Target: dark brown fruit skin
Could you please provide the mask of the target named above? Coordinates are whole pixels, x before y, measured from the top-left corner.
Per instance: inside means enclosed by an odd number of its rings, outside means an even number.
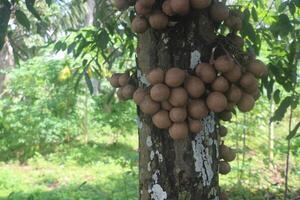
[[[124,101],[125,99],[122,93],[122,89],[124,88],[119,88],[116,93],[118,98],[120,101]]]
[[[232,83],[237,81],[241,78],[242,74],[242,70],[240,66],[236,64],[235,65],[230,71],[223,73],[223,76],[227,78],[228,81],[232,82]]]
[[[236,105],[236,104],[237,103],[228,101],[227,105],[226,110],[233,110]]]
[[[195,119],[201,119],[207,116],[209,112],[209,111],[203,100],[197,99],[199,100],[191,100],[188,104],[188,110],[189,116]]]
[[[170,3],[171,0],[165,0],[162,5],[162,9],[165,14],[169,16],[171,16],[175,15],[175,13],[172,9]]]
[[[233,69],[235,64],[232,58],[226,55],[224,55],[219,57],[215,60],[214,65],[216,69],[217,70],[224,73],[229,71]]]
[[[128,1],[126,0],[114,0],[114,4],[117,9],[121,11],[128,9],[129,5]]]
[[[159,102],[165,101],[169,98],[170,94],[170,90],[169,87],[164,84],[160,83],[155,85],[151,88],[150,93],[150,95],[153,100]]]
[[[133,32],[138,33],[144,33],[148,28],[149,27],[148,24],[147,20],[143,17],[139,16],[137,16],[133,19],[131,27]]]
[[[165,82],[168,86],[173,87],[177,87],[183,84],[183,83],[185,79],[186,74],[185,71],[179,68],[173,68],[169,69],[166,73],[165,78]]]
[[[220,161],[219,166],[219,173],[223,175],[224,175],[228,174],[231,170],[230,164],[224,161]]]
[[[232,117],[232,113],[229,111],[223,111],[223,112],[219,114],[220,119],[224,121],[231,121]]]
[[[210,15],[214,21],[220,22],[224,20],[229,17],[229,10],[224,3],[220,2],[216,2],[211,6],[210,11]]]
[[[195,71],[197,76],[200,77],[201,80],[206,83],[212,83],[216,78],[216,72],[212,65],[211,65],[207,63],[201,63],[199,64],[198,64]]]
[[[124,86],[128,84],[129,82],[130,77],[128,73],[123,73],[125,74],[121,74],[119,77],[118,82],[119,80],[119,85],[122,86]]]
[[[265,64],[261,61],[257,59],[256,59],[252,61],[251,62],[248,67],[247,70],[248,71],[255,75],[257,77],[262,77],[267,74],[267,70]]]
[[[236,85],[232,84],[229,90],[227,91],[226,96],[229,102],[230,101],[235,103],[237,102],[241,99],[242,95],[242,93],[241,89],[239,89]]]
[[[240,85],[244,88],[252,88],[254,84],[257,88],[258,84],[258,83],[254,75],[250,73],[247,73],[243,74],[243,75],[240,80]]]
[[[211,86],[214,91],[222,92],[222,93],[226,92],[229,88],[229,84],[227,80],[222,76],[219,76],[212,84]]]
[[[132,99],[133,95],[135,91],[135,87],[133,85],[127,84],[129,85],[124,85],[126,86],[122,87],[122,96],[123,96],[125,100]]]
[[[164,101],[160,103],[162,104],[161,105],[162,109],[169,111],[173,108],[171,104],[170,105],[169,101]]]
[[[152,69],[147,75],[147,79],[151,85],[153,85],[164,82],[164,71],[160,68],[154,68],[156,69]]]
[[[222,159],[227,162],[231,162],[232,161],[236,158],[236,154],[234,150],[231,148],[225,145],[220,145],[219,150],[220,155],[220,159]]]
[[[153,124],[158,128],[163,129],[165,129],[169,128],[172,124],[169,117],[169,112],[168,112],[164,110],[161,110],[154,115],[152,117]]]
[[[152,28],[159,30],[165,29],[167,27],[169,19],[168,21],[168,16],[163,13],[159,11],[157,11],[152,14],[151,14],[149,18],[149,22]]]
[[[186,89],[190,97],[194,98],[198,98],[202,96],[205,91],[205,87],[202,81],[198,77],[194,76],[189,76],[186,80],[184,84],[185,89]]]
[[[147,97],[146,95],[144,99],[140,104],[140,108],[143,113],[147,114],[152,115],[159,111],[160,107],[160,104],[152,100],[150,96],[148,94]]]
[[[137,0],[140,1],[141,4],[146,7],[152,7],[155,2],[155,0]]]
[[[243,48],[244,44],[244,42],[243,38],[233,33],[229,33],[226,37],[230,42],[238,48],[240,49]]]
[[[137,1],[135,5],[135,9],[137,14],[139,15],[148,16],[151,12],[151,8],[143,6],[140,1]]]
[[[112,86],[116,88],[120,87],[119,82],[119,80],[120,74],[114,74],[110,77],[109,81]]]
[[[173,123],[173,124],[169,129],[169,133],[172,139],[176,140],[183,139],[188,135],[188,126],[186,122],[181,122],[183,123]]]
[[[171,0],[170,3],[172,10],[176,13],[182,15],[188,14],[190,9],[190,7],[189,0]]]
[[[214,112],[221,112],[225,110],[227,106],[227,100],[225,96],[222,93],[218,92],[213,92],[209,94],[206,100],[206,103],[209,109]]]
[[[253,109],[253,108],[255,104],[255,99],[250,95],[246,93],[243,93],[242,97],[238,103],[237,102],[238,109],[242,112],[247,112]]]
[[[133,96],[133,100],[137,105],[141,105],[139,104],[143,101],[144,97],[148,94],[147,93],[144,89],[140,88],[139,88],[134,92]]]
[[[228,133],[228,131],[226,127],[222,125],[219,127],[219,133],[220,137],[225,137]]]
[[[195,9],[201,9],[209,7],[212,1],[213,0],[190,0],[191,4],[191,6]]]
[[[203,128],[202,124],[200,120],[189,119],[188,122],[189,126],[189,130],[193,133],[200,133],[200,132]]]
[[[187,113],[186,108],[182,107],[175,107],[171,109],[169,114],[171,121],[175,122],[176,123],[183,122],[185,121],[187,117]]]
[[[177,87],[179,88],[173,88],[171,91],[171,93],[169,99],[170,104],[176,107],[182,107],[186,105],[187,104],[188,96],[188,95],[185,89],[181,87]]]
[[[243,27],[242,20],[240,17],[233,16],[229,16],[226,20],[225,18],[224,24],[229,28],[235,31],[243,30],[242,29],[242,25]]]

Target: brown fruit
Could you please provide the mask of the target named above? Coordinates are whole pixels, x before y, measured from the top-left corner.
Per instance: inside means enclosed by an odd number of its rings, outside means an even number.
[[[201,9],[209,7],[212,1],[213,0],[190,0],[191,4],[191,6],[195,9]]]
[[[112,86],[116,88],[120,87],[119,82],[119,80],[120,74],[115,74],[117,73],[113,74],[110,78],[109,81]]]
[[[232,161],[236,158],[236,154],[234,150],[231,148],[225,145],[220,145],[219,149],[220,159],[222,159],[227,162],[231,162]]]
[[[152,7],[155,2],[155,0],[137,0],[140,1],[141,4],[146,7]]]
[[[210,83],[214,81],[216,78],[216,72],[212,65],[211,65],[207,63],[202,63],[198,64],[195,71],[197,76],[200,77],[201,80],[206,83]]]
[[[223,175],[224,175],[228,174],[231,170],[230,164],[229,163],[224,161],[220,161],[219,164],[219,173]]]
[[[200,120],[189,119],[188,121],[189,125],[189,130],[193,133],[201,133],[199,132],[203,129],[202,124]]]
[[[230,101],[235,103],[237,102],[241,99],[242,95],[242,93],[241,89],[239,89],[236,85],[232,84],[229,90],[227,91],[226,96],[229,102]]]
[[[261,77],[267,74],[267,70],[265,64],[261,61],[257,59],[256,59],[252,61],[251,61],[247,69],[247,70],[253,74],[257,77]]]
[[[172,9],[170,3],[171,0],[165,0],[162,5],[162,10],[166,15],[171,16],[175,15],[175,13]]]
[[[125,74],[121,74],[119,77],[119,81],[118,79],[119,83],[119,85],[122,86],[124,86],[128,84],[129,82],[130,77],[128,73],[123,73]]]
[[[260,96],[260,92],[259,88],[256,88],[256,90],[251,92],[250,94],[252,95],[255,100],[258,100]]]
[[[217,70],[224,73],[229,71],[233,69],[235,64],[233,60],[230,56],[226,55],[224,55],[219,57],[215,60],[214,65],[216,69]]]
[[[154,124],[156,127],[161,129],[165,129],[169,128],[172,124],[169,117],[169,112],[164,110],[160,110],[160,111],[156,113],[156,114],[152,116],[152,120]]]
[[[244,42],[243,38],[233,33],[229,33],[226,37],[233,45],[240,49],[243,48],[244,44]]]
[[[126,0],[114,0],[114,4],[117,9],[121,11],[126,10],[129,6],[129,2]]]
[[[184,84],[184,86],[188,93],[190,97],[194,98],[198,98],[203,95],[203,94],[205,91],[205,87],[202,81],[198,77],[194,76],[189,76],[186,80]]]
[[[232,118],[232,113],[229,111],[223,111],[223,112],[219,114],[219,118],[224,121],[230,121]]]
[[[169,19],[168,21],[168,19],[167,15],[166,15],[160,11],[157,11],[152,14],[151,14],[149,18],[149,22],[152,28],[159,30],[161,30],[167,27]]]
[[[233,110],[236,105],[236,104],[237,103],[228,101],[227,105],[226,110]]]
[[[173,122],[177,123],[175,122],[183,122],[185,121],[187,117],[187,113],[186,108],[182,107],[175,107],[171,109],[170,114],[170,118]]]
[[[152,100],[149,95],[147,95],[143,98],[145,99],[140,103],[140,108],[143,113],[147,114],[152,115],[159,111],[160,108],[160,104]]]
[[[223,191],[221,191],[219,196],[219,200],[229,200],[228,195]]]
[[[170,97],[169,98],[169,102],[170,102],[172,106],[178,107],[182,107],[186,105],[187,104],[188,96],[188,95],[185,89],[181,87],[177,87],[179,88],[173,88],[171,91]]]
[[[151,85],[156,85],[154,84],[162,83],[164,80],[164,71],[160,68],[154,68],[156,69],[152,69],[147,75],[147,79]]]
[[[127,84],[129,85],[124,85],[126,86],[122,87],[122,96],[123,96],[125,100],[132,99],[133,95],[134,91],[135,93],[135,87],[133,85]]]
[[[257,88],[258,86],[258,82],[254,75],[251,73],[247,73],[243,74],[239,82],[240,82],[240,84],[243,88],[248,89]]]
[[[199,99],[200,100],[191,100],[188,104],[188,110],[189,116],[195,119],[201,119],[207,116],[209,112],[209,111],[203,100]]]
[[[124,101],[125,99],[122,93],[122,89],[124,88],[119,88],[116,93],[118,98],[120,101]]]
[[[219,133],[220,137],[225,137],[227,135],[228,131],[226,127],[222,125],[219,127]]]
[[[253,108],[255,104],[255,99],[250,95],[246,93],[243,93],[242,97],[238,103],[237,104],[238,107],[241,112],[247,112],[253,109]]]
[[[226,92],[229,88],[229,84],[227,80],[222,76],[218,76],[220,77],[217,77],[217,79],[215,79],[211,86],[214,91],[222,92],[222,93]]]
[[[160,83],[155,85],[151,88],[150,93],[150,95],[153,100],[160,102],[168,100],[168,99],[170,95],[170,91],[169,87],[164,84]]]
[[[131,26],[133,32],[138,33],[144,33],[148,28],[149,27],[148,24],[147,20],[143,17],[139,16],[136,16],[133,20]]]
[[[182,15],[188,14],[190,9],[190,7],[189,0],[171,0],[170,3],[172,10],[176,13]]]
[[[139,88],[134,92],[133,96],[133,100],[137,105],[141,105],[139,104],[143,101],[144,97],[148,94],[147,93],[144,89],[140,88]]]
[[[214,112],[221,112],[225,110],[227,106],[227,100],[225,96],[222,93],[218,92],[213,92],[209,94],[206,100],[206,103],[209,109]]]
[[[188,127],[186,122],[181,122],[183,123],[173,123],[173,124],[169,129],[169,133],[172,139],[176,140],[183,139],[188,135]]]
[[[229,28],[235,31],[242,30],[242,19],[239,17],[230,15],[226,20],[225,18],[224,24]]]
[[[214,21],[220,22],[224,20],[229,17],[229,10],[223,2],[213,2],[215,3],[211,6],[210,11],[210,15]]]
[[[162,109],[169,111],[174,107],[168,102],[170,101],[164,101],[160,103],[162,104],[161,105]]]
[[[183,84],[183,83],[185,79],[185,75],[186,77],[185,71],[179,68],[172,68],[170,69],[166,72],[165,81],[166,84],[171,87],[177,87]]]
[[[236,64],[235,64],[233,68],[230,71],[223,73],[224,77],[226,77],[228,81],[229,80],[231,82],[235,82],[239,80],[241,78],[242,74],[242,70],[240,66]]]
[[[148,16],[151,12],[151,8],[143,6],[141,2],[139,1],[137,1],[135,5],[135,9],[137,14],[139,15]]]

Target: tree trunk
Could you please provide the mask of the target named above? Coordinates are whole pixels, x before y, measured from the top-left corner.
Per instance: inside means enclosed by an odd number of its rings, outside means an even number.
[[[139,116],[138,124],[139,128],[140,182],[139,191],[141,200],[183,200],[218,199],[219,192],[218,179],[218,150],[219,142],[216,130],[217,121],[214,113],[210,113],[203,121],[203,130],[198,134],[190,134],[185,140],[173,140],[170,138],[167,130],[158,129],[152,124],[151,117],[139,111]],[[164,32],[161,32],[150,29],[145,33],[139,35],[137,52],[138,56],[138,67],[137,76],[139,81],[139,85],[145,87],[148,85],[145,75],[151,68],[158,67],[165,69],[172,67],[179,67],[188,71],[192,71],[199,62],[209,62],[211,56],[212,48],[211,42],[215,37],[213,24],[208,17],[207,12],[192,13],[179,22],[175,23]]]
[[[6,71],[14,66],[14,59],[13,50],[9,42],[6,37],[6,40],[3,47],[0,51],[0,97],[1,97],[3,92],[4,92],[5,87],[5,83],[7,80],[7,74],[6,76],[5,72],[2,71]]]

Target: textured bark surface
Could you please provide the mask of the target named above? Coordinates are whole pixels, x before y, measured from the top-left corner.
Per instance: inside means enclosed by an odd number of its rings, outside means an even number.
[[[10,70],[8,69],[14,66],[14,61],[13,50],[9,42],[6,40],[2,49],[1,51],[0,49],[0,97],[3,92],[5,87],[5,83],[7,79],[7,76],[2,72],[4,71]]]
[[[166,199],[173,200],[183,200],[218,199],[218,138],[215,130],[216,126],[216,120],[213,112],[203,120],[204,130],[197,134],[191,134],[184,140],[175,141],[170,138],[167,130],[161,130],[154,127],[149,116],[139,113],[139,118],[138,122],[139,128],[140,172],[140,200],[162,200]],[[192,14],[163,32],[159,32],[152,29],[143,34],[139,35],[137,52],[138,56],[138,70],[137,74],[140,86],[148,86],[145,75],[151,68],[158,67],[166,69],[172,67],[179,67],[187,70],[191,70],[200,62],[209,61],[212,49],[211,41],[214,40],[213,25],[205,13],[198,12]]]

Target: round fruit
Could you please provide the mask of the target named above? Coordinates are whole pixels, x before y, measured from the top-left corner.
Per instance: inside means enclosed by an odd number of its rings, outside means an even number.
[[[230,42],[238,48],[240,49],[241,48],[244,46],[244,42],[243,38],[233,33],[229,33],[226,37]]]
[[[235,64],[233,68],[231,68],[233,69],[229,71],[222,74],[228,79],[226,80],[229,80],[231,82],[235,82],[237,81],[241,78],[242,74],[242,70],[240,66],[236,64]]]
[[[169,117],[169,112],[164,110],[160,110],[160,111],[156,113],[156,114],[152,116],[152,120],[154,124],[156,127],[161,129],[165,129],[169,128],[172,124]]]
[[[258,83],[256,79],[253,74],[249,73],[244,73],[246,74],[243,74],[240,80],[240,85],[244,88],[251,88],[254,86],[252,85],[258,86]]]
[[[157,11],[150,15],[149,20],[149,22],[152,28],[159,30],[161,30],[167,27],[168,23],[168,18],[165,14],[160,11]]]
[[[156,69],[152,69],[147,75],[147,79],[151,85],[156,85],[154,84],[162,83],[164,80],[164,71],[160,68],[154,68]]]
[[[121,74],[119,77],[119,81],[118,79],[119,83],[119,85],[122,86],[124,86],[128,84],[129,82],[130,77],[128,73],[123,73],[125,74]]]
[[[203,129],[202,124],[200,120],[189,119],[188,121],[189,125],[189,130],[193,133],[201,133],[199,132]]]
[[[224,20],[229,17],[229,10],[223,2],[214,2],[214,3],[210,9],[210,14],[213,20],[219,22],[220,22]]]
[[[243,93],[242,97],[238,103],[237,104],[238,107],[241,112],[247,112],[253,109],[253,108],[255,104],[255,99],[250,95],[246,93]]]
[[[129,6],[129,4],[127,0],[114,0],[114,4],[117,9],[121,11],[126,10]]]
[[[181,87],[177,87],[179,88],[173,88],[171,91],[170,97],[169,98],[169,102],[170,102],[172,106],[178,107],[182,107],[186,105],[187,104],[188,96],[188,95],[185,89]]]
[[[218,92],[213,92],[209,94],[207,98],[206,103],[209,109],[214,112],[221,112],[225,110],[227,106],[227,100],[226,98],[222,93]]]
[[[155,2],[155,0],[137,0],[140,1],[141,4],[146,7],[152,7]]]
[[[198,98],[203,95],[203,94],[205,91],[205,87],[202,81],[198,77],[194,76],[189,76],[185,82],[184,85],[185,88],[190,97],[194,98]]]
[[[222,125],[219,127],[219,133],[220,137],[225,137],[226,136],[228,132],[226,127]]]
[[[251,62],[248,67],[247,70],[253,74],[257,77],[261,77],[267,74],[267,70],[265,64],[261,61],[257,59],[256,59],[252,61]]]
[[[215,60],[214,65],[216,69],[217,70],[221,72],[225,72],[224,73],[229,71],[233,69],[235,64],[232,58],[226,55],[224,55],[219,57]]]
[[[124,95],[123,97],[122,90],[124,88],[119,88],[116,93],[119,100],[121,101],[125,100]]]
[[[225,145],[220,145],[219,150],[220,155],[220,159],[222,159],[227,162],[231,162],[232,161],[236,158],[236,154],[234,150],[231,148]]]
[[[173,108],[171,104],[170,105],[169,101],[164,101],[160,103],[162,104],[161,105],[162,109],[169,111]]]
[[[227,90],[226,96],[229,101],[237,103],[235,102],[237,102],[241,99],[242,95],[242,91],[235,85],[233,83],[228,91]]]
[[[170,3],[172,10],[176,13],[182,15],[188,14],[190,9],[190,7],[189,0],[171,0]]]
[[[220,161],[219,164],[219,173],[223,175],[224,175],[228,174],[231,170],[230,164],[229,163],[224,161]]]
[[[209,7],[210,3],[211,5],[212,0],[191,0],[190,3],[191,1],[191,6],[196,9],[201,9]]]
[[[171,109],[170,114],[170,119],[174,122],[183,122],[185,121],[187,117],[187,113],[186,108],[182,107],[175,107]]]
[[[224,24],[229,28],[235,31],[241,30],[242,28],[242,19],[239,17],[230,15],[226,20],[225,18]]]
[[[220,119],[224,121],[230,121],[232,118],[232,113],[229,111],[223,111],[223,112],[219,114]]]
[[[229,84],[227,80],[222,76],[218,76],[220,77],[217,77],[217,79],[215,79],[211,86],[214,91],[222,92],[222,93],[226,92],[229,88]]]
[[[160,107],[160,104],[152,100],[148,94],[147,96],[145,96],[143,101],[140,104],[140,108],[143,113],[147,114],[152,115],[159,111]]]
[[[191,100],[188,104],[188,110],[189,116],[195,119],[201,119],[207,116],[209,112],[209,111],[203,100],[199,99],[200,100]]]
[[[122,96],[123,96],[125,100],[131,99],[133,96],[134,91],[135,93],[135,87],[133,85],[127,84],[129,85],[124,85],[126,86],[122,87]]]
[[[150,93],[150,95],[153,100],[160,102],[164,101],[168,99],[170,95],[170,91],[169,87],[164,84],[160,83],[155,85],[151,88]]]
[[[137,14],[139,15],[148,16],[151,12],[151,8],[143,6],[140,1],[137,1],[135,5],[135,9]]]
[[[185,79],[185,75],[186,77],[185,71],[179,68],[172,68],[170,69],[166,72],[165,81],[166,84],[171,87],[177,87],[183,84],[183,83]]]
[[[133,96],[133,100],[137,105],[141,105],[140,104],[144,99],[144,98],[147,94],[147,93],[144,89],[140,88],[139,88],[134,92]]]
[[[236,104],[237,103],[228,101],[227,105],[226,110],[233,110],[236,105]]]
[[[187,123],[183,122],[181,123],[174,123],[169,129],[169,133],[172,139],[176,140],[183,139],[188,135],[188,128]]]
[[[109,80],[110,84],[114,87],[116,87],[114,88],[120,87],[119,82],[119,80],[120,74],[113,74]]]
[[[133,32],[138,33],[144,33],[148,28],[148,24],[147,20],[143,17],[139,16],[137,16],[133,19],[131,27]]]
[[[212,65],[211,65],[207,63],[201,63],[197,65],[196,70],[196,72],[195,70],[197,76],[200,77],[201,80],[206,83],[210,83],[214,81],[216,78],[216,72]]]
[[[175,15],[175,14],[171,7],[170,2],[172,0],[165,0],[162,5],[162,10],[166,15],[171,16]]]

